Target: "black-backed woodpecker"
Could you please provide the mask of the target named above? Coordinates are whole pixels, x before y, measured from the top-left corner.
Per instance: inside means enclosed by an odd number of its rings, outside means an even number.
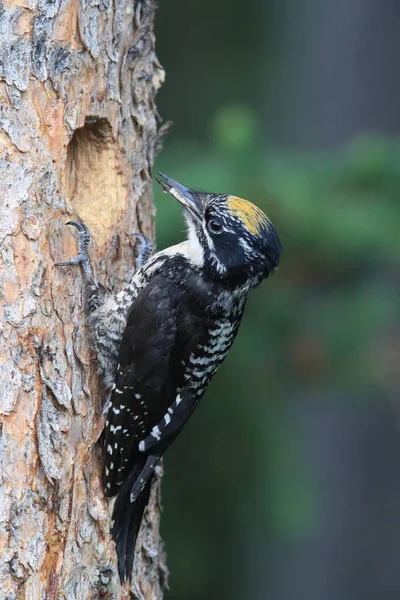
[[[278,267],[281,248],[276,230],[265,214],[253,204],[235,196],[195,191],[160,173],[159,184],[183,206],[188,232],[188,240],[157,253],[151,257],[147,240],[142,237],[139,261],[141,265],[126,288],[113,295],[97,282],[91,267],[88,254],[89,232],[83,223],[69,222],[78,229],[79,255],[61,265],[81,264],[87,281],[87,310],[93,345],[96,351],[100,370],[111,392],[105,408],[105,494],[114,498],[112,532],[116,543],[120,580],[131,579],[136,539],[149,497],[152,478],[157,463],[188,420],[235,339],[242,317],[249,289],[256,287]]]

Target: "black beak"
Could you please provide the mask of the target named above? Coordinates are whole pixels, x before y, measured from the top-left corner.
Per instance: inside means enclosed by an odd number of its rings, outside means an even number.
[[[203,209],[202,203],[196,192],[178,182],[164,174],[160,172],[159,174],[162,179],[156,178],[156,181],[162,186],[163,191],[170,194],[177,199],[180,203],[189,213],[192,216],[196,219],[202,221]]]

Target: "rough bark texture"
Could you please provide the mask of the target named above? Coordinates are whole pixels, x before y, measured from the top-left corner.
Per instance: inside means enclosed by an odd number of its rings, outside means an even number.
[[[71,217],[85,220],[95,241],[91,251],[100,279],[112,289],[119,289],[132,274],[135,254],[133,232],[152,234],[151,168],[160,137],[157,131],[154,96],[164,76],[155,56],[153,30],[154,4],[152,0],[25,0],[0,1],[0,469],[0,598],[7,599],[49,600],[128,597],[128,590],[120,590],[113,542],[110,537],[108,509],[102,487],[101,448],[96,443],[102,428],[101,395],[94,358],[91,353],[83,307],[83,280],[79,268],[55,269],[53,263],[76,254],[75,234],[64,225]],[[133,592],[138,598],[161,599],[165,570],[159,532],[159,482],[153,486],[150,508],[139,538]]]

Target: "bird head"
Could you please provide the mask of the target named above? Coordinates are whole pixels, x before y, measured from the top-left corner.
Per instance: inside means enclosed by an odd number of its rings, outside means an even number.
[[[193,261],[203,268],[206,275],[234,287],[245,285],[256,287],[278,267],[281,249],[279,238],[274,226],[265,214],[254,204],[234,196],[196,191],[185,186],[160,172],[161,179],[157,179],[163,190],[177,199],[183,207],[189,234],[188,242]]]

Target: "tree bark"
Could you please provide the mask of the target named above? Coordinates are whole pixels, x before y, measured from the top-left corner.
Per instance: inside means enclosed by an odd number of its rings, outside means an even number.
[[[138,540],[134,584],[120,589],[114,545],[110,535],[109,509],[103,494],[101,446],[97,443],[103,425],[101,391],[83,309],[83,279],[79,268],[54,268],[53,263],[76,255],[76,234],[64,225],[70,219],[82,219],[88,226],[95,242],[90,250],[100,280],[112,289],[120,289],[134,271],[135,231],[151,237],[153,211],[150,172],[161,134],[157,129],[154,96],[165,75],[155,56],[153,28],[154,0],[0,0],[0,418],[0,598],[37,600],[135,597],[161,599],[166,570],[159,532],[159,479],[155,482],[148,511]]]

